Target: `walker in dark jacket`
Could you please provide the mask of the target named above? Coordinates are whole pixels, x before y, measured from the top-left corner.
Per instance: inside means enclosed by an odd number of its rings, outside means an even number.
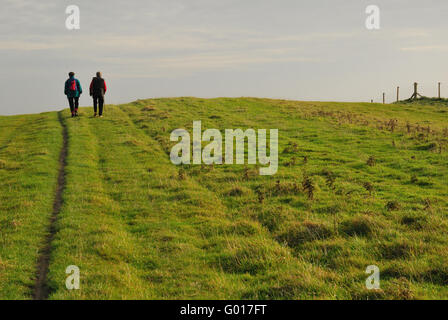
[[[98,116],[97,115],[97,107],[99,107],[99,116],[102,117],[103,112],[104,100],[104,96],[107,90],[107,88],[105,80],[101,77],[101,73],[97,71],[96,77],[93,78],[90,85],[90,94],[93,98],[94,112],[94,117]]]

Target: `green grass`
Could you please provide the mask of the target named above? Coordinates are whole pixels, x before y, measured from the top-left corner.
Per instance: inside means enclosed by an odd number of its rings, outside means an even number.
[[[409,99],[397,102],[396,104],[406,105],[407,104],[417,105],[428,106],[448,106],[448,99],[444,98],[437,98],[425,97],[421,97],[417,99]]]
[[[70,134],[63,205],[57,221],[48,278],[52,299],[403,299],[448,299],[447,209],[448,205],[447,108],[444,103],[386,104],[301,102],[250,98],[228,99],[173,98],[142,100],[119,106],[107,106],[104,119],[90,118],[91,109],[81,109],[81,117],[72,119],[63,113]],[[31,298],[39,247],[43,244],[52,208],[62,136],[56,112],[37,115],[0,117],[0,184],[1,200],[0,299]],[[279,128],[279,172],[274,176],[260,176],[255,165],[173,165],[169,159],[171,131],[178,128],[192,129],[193,120],[202,120],[202,129]],[[381,290],[371,292],[365,288],[365,268],[376,264],[381,270]],[[70,291],[65,288],[65,268],[76,264],[81,270],[81,289]],[[305,176],[314,188],[312,200],[303,184]]]
[[[57,113],[44,113],[46,114],[8,117],[0,117],[0,265],[0,298],[7,299],[25,299],[31,297],[36,271],[38,252],[44,243],[51,215],[57,176],[59,152],[62,145],[62,135]]]

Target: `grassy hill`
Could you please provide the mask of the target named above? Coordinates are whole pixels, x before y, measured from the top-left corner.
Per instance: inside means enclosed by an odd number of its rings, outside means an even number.
[[[445,104],[383,104],[302,102],[248,98],[230,99],[173,98],[141,100],[129,104],[106,107],[105,118],[92,118],[91,109],[81,108],[81,117],[72,119],[67,111],[0,118],[0,299],[27,299],[33,297],[39,261],[49,243],[51,251],[46,281],[50,299],[315,299],[381,299],[448,298],[448,187],[448,137],[447,108]],[[201,120],[203,129],[279,128],[279,170],[275,176],[259,176],[256,165],[173,165],[169,159],[171,131],[177,128],[192,130],[193,120]],[[50,225],[60,166],[59,157],[63,142],[63,125],[67,128],[68,155],[64,162],[65,178],[61,208],[53,229]],[[81,290],[65,289],[66,268],[69,264],[79,266],[81,273]],[[381,274],[381,290],[365,289],[366,268],[370,265],[379,266]],[[55,232],[48,244],[49,229]]]

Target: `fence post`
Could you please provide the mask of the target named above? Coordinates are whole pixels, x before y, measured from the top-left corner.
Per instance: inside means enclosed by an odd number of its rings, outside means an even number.
[[[398,85],[397,90],[397,103],[399,100],[399,92],[400,88]]]
[[[383,104],[385,104],[385,93],[383,93]]]
[[[417,99],[419,96],[422,97],[418,92],[418,83],[415,82],[414,85],[414,92],[410,99],[413,100],[413,99]]]
[[[438,86],[438,98],[441,99],[441,84],[439,81]]]

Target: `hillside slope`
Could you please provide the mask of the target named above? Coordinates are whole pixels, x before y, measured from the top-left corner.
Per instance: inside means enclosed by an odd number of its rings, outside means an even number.
[[[375,299],[448,298],[448,222],[446,211],[448,207],[447,108],[442,105],[388,105],[353,103],[319,103],[247,98],[227,99],[172,98],[141,100],[125,105],[107,106],[104,119],[91,118],[91,109],[81,108],[81,117],[72,120],[64,110],[62,118],[68,129],[68,153],[62,206],[56,222],[47,282],[51,299],[133,299],[287,299],[320,298]],[[48,229],[57,178],[59,152],[62,144],[62,135],[57,113],[0,118],[0,167],[2,200],[0,206],[0,298],[32,298],[36,267]],[[173,143],[169,140],[172,129],[185,128],[192,132],[193,120],[202,120],[202,129],[279,129],[279,170],[275,176],[259,176],[256,165],[173,165],[168,158]],[[81,273],[81,289],[70,291],[65,288],[65,268],[70,265],[79,266]],[[369,264],[378,266],[381,272],[381,290],[370,291],[365,288],[366,268]]]

